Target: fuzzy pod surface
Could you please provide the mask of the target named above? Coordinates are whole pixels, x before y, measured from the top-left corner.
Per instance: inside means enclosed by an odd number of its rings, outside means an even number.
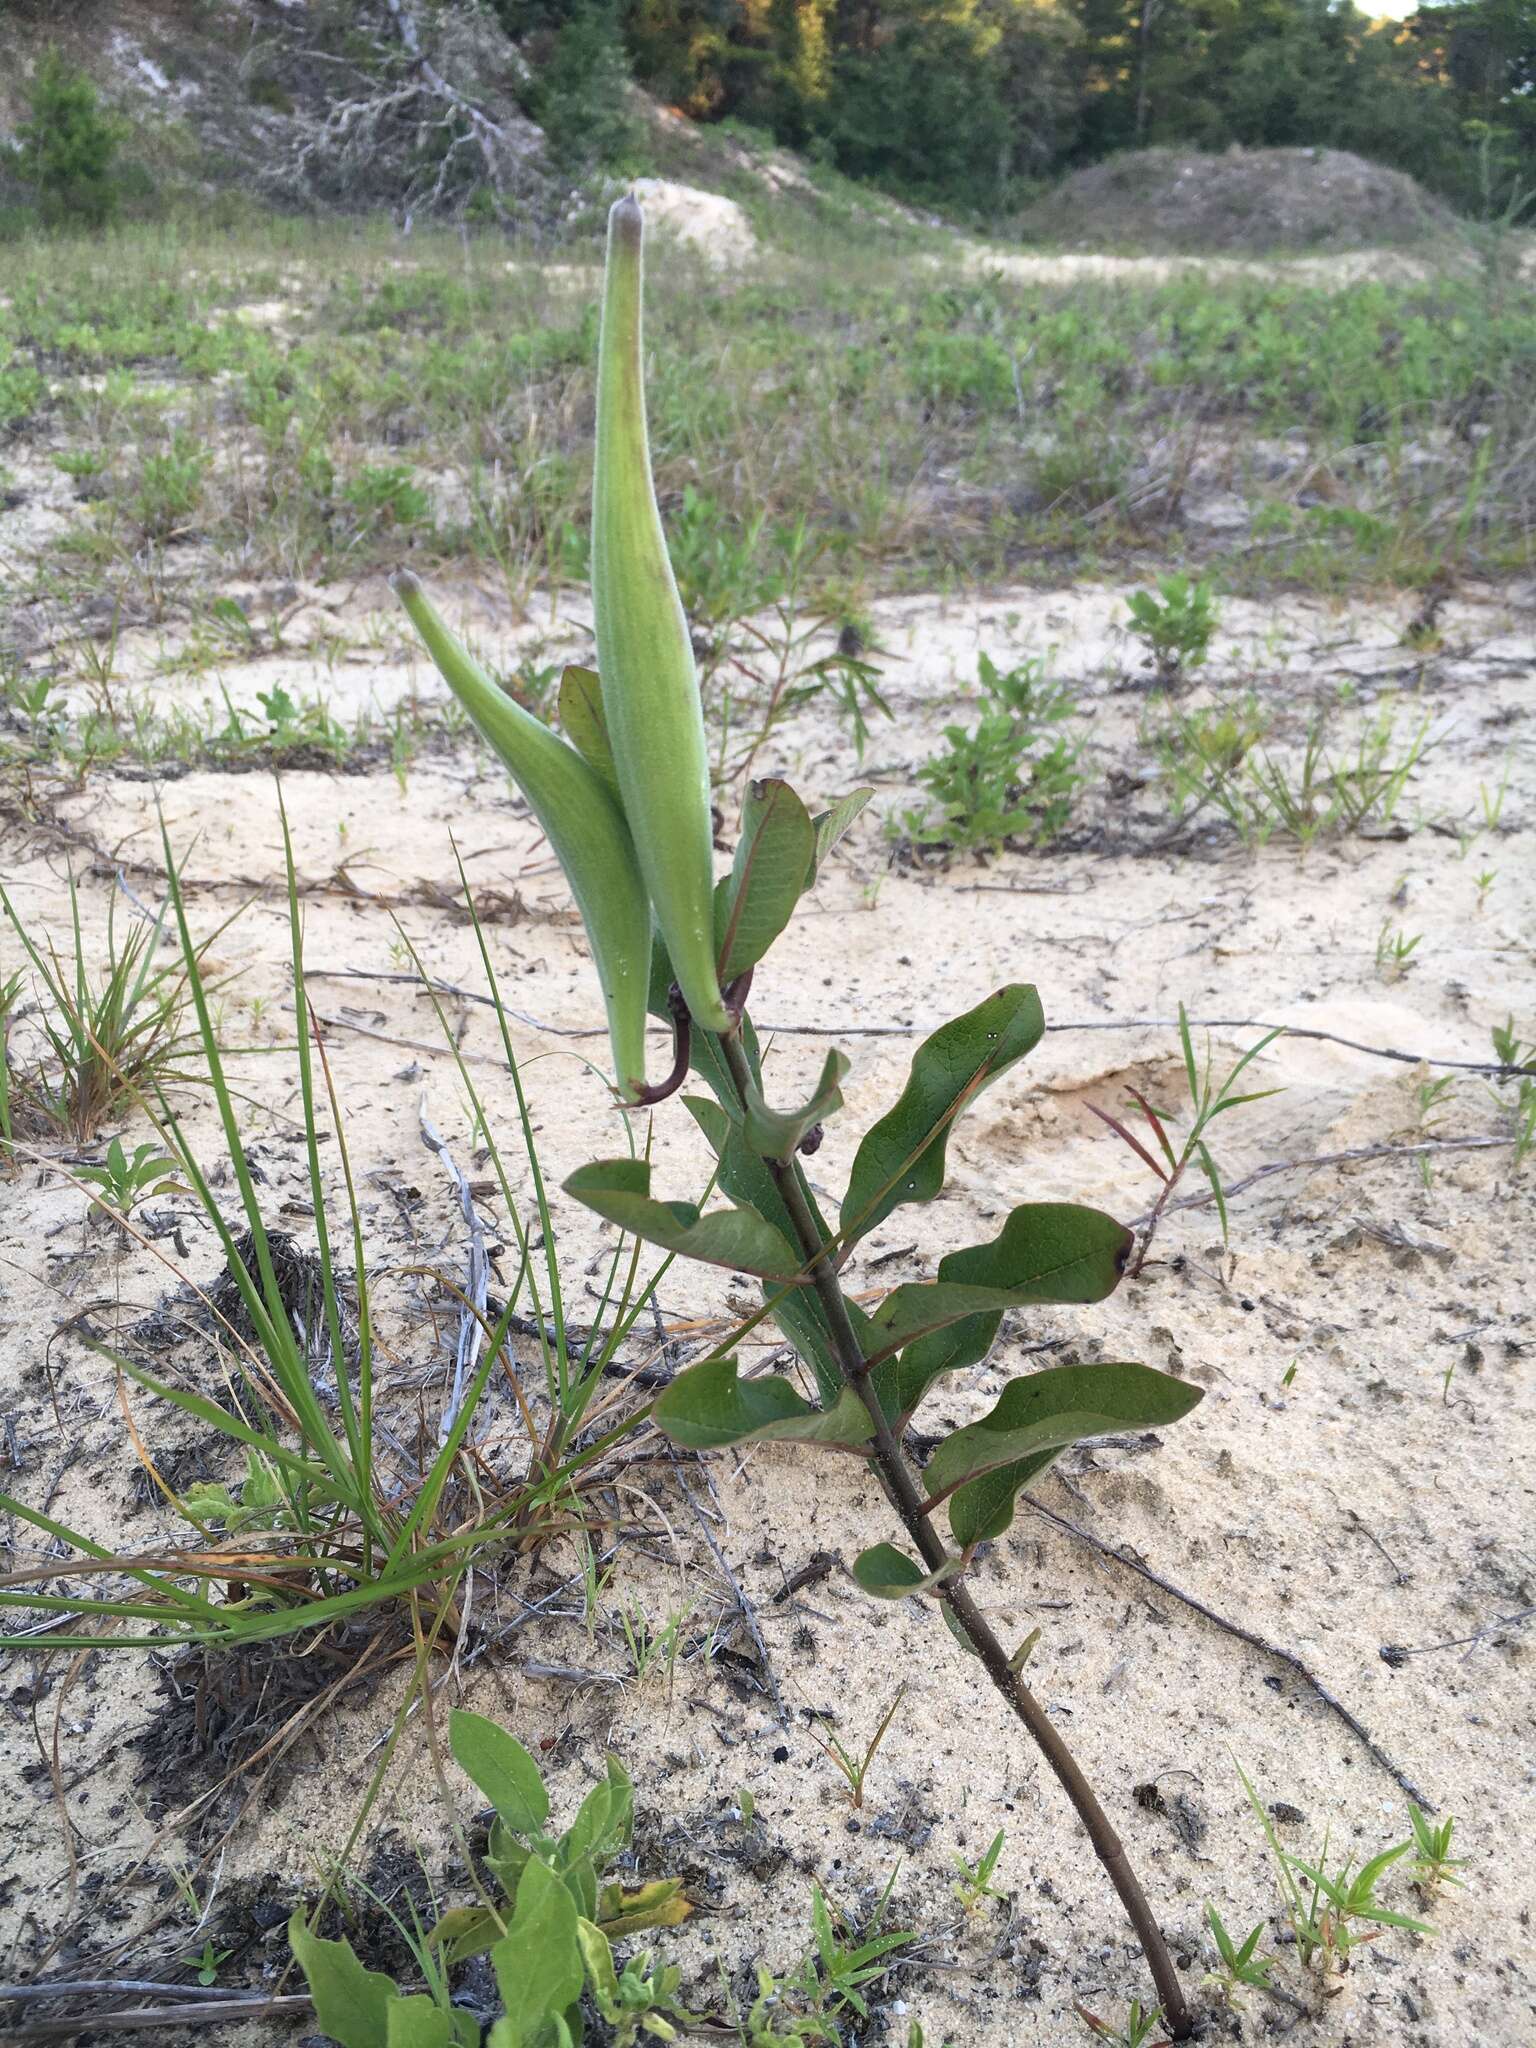
[[[637,201],[626,196],[610,210],[599,359],[592,534],[592,587],[601,695],[622,801],[656,920],[692,1018],[707,1031],[726,1034],[734,1024],[720,993],[714,933],[711,787],[702,707],[690,633],[671,567],[652,480],[643,379],[643,216]]]
[[[604,997],[617,1086],[624,1100],[635,1102],[645,1082],[645,1036],[652,939],[650,914],[640,868],[626,820],[610,787],[575,749],[501,690],[456,639],[411,572],[401,572],[392,579],[393,588],[445,681],[526,797],[567,878],[584,923]]]

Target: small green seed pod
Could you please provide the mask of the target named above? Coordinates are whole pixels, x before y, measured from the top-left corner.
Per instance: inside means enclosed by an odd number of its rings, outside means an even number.
[[[610,788],[576,750],[500,690],[451,633],[412,572],[400,572],[391,584],[446,682],[525,795],[565,874],[583,919],[604,996],[618,1091],[626,1101],[638,1101],[645,1084],[645,1040],[652,921],[628,825]]]
[[[599,366],[592,536],[592,587],[602,701],[625,813],[656,919],[678,983],[693,1018],[706,1031],[726,1034],[735,1023],[721,996],[715,948],[710,778],[701,702],[689,630],[676,587],[654,492],[648,444],[642,364],[643,218],[639,204],[627,196],[610,209]]]

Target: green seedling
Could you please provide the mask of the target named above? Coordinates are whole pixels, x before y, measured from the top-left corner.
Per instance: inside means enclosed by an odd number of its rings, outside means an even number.
[[[138,1144],[131,1156],[126,1153],[120,1138],[113,1137],[102,1166],[86,1165],[75,1168],[75,1177],[100,1191],[95,1198],[103,1209],[122,1221],[141,1200],[164,1195],[189,1193],[177,1177],[177,1161],[167,1157],[155,1143]]]
[[[1118,2026],[1102,2018],[1075,2001],[1072,2009],[1094,2037],[1109,2044],[1114,2048],[1169,2048],[1166,2041],[1153,2043],[1152,2038],[1165,2019],[1161,2008],[1144,2008],[1139,2000],[1132,1999],[1125,2022]]]
[[[760,1965],[757,1971],[757,1996],[747,2014],[742,2014],[727,1989],[728,2008],[742,2048],[775,2048],[781,2043],[834,2044],[845,2041],[847,2015],[863,2020],[870,2018],[865,1988],[888,1973],[896,1956],[916,1938],[911,1931],[880,1932],[897,1873],[894,1869],[867,1925],[855,1930],[832,1904],[818,1884],[812,1891],[813,1948],[795,1970],[779,1978]]]
[[[217,1984],[220,1967],[233,1951],[216,1949],[211,1939],[204,1942],[201,1952],[184,1959],[185,1965],[196,1969],[196,1982],[204,1988]]]
[[[1133,1276],[1142,1271],[1164,1212],[1190,1163],[1196,1162],[1207,1181],[1220,1221],[1224,1244],[1228,1240],[1229,1224],[1224,1185],[1205,1135],[1217,1116],[1282,1091],[1268,1088],[1235,1095],[1232,1090],[1240,1075],[1283,1031],[1272,1030],[1238,1059],[1220,1084],[1213,1084],[1211,1050],[1207,1047],[1203,1066],[1196,1061],[1187,1014],[1182,1001],[1178,1008],[1180,1045],[1190,1100],[1189,1126],[1181,1145],[1175,1149],[1166,1121],[1139,1090],[1130,1089],[1130,1098],[1145,1119],[1161,1157],[1155,1156],[1120,1118],[1092,1104],[1092,1112],[1115,1133],[1158,1178],[1162,1188],[1147,1219],[1130,1271]]]
[[[18,969],[0,983],[0,1166],[12,1164],[15,1124],[12,1105],[15,1086],[12,1076],[11,1034],[15,1013],[20,1003],[24,982],[24,972]]]
[[[1410,1801],[1409,1809],[1413,1838],[1413,1869],[1415,1882],[1426,1897],[1432,1897],[1446,1886],[1461,1888],[1466,1881],[1453,1873],[1465,1867],[1466,1859],[1450,1854],[1456,1820],[1453,1815],[1440,1823],[1432,1822],[1414,1802]]]
[[[1492,1026],[1491,1038],[1495,1056],[1501,1066],[1513,1070],[1493,1091],[1495,1102],[1509,1117],[1514,1149],[1514,1167],[1518,1171],[1536,1143],[1536,1041],[1526,1042],[1516,1034],[1512,1014],[1503,1026]],[[1513,1103],[1498,1090],[1512,1085],[1515,1090]]]
[[[1394,931],[1388,919],[1382,926],[1376,945],[1376,968],[1378,975],[1389,981],[1399,980],[1407,973],[1413,955],[1422,941],[1422,934],[1409,935],[1401,926]]]
[[[1205,1982],[1213,1987],[1226,2006],[1233,2010],[1241,2010],[1240,1987],[1264,1991],[1270,1989],[1270,1978],[1278,1958],[1259,1954],[1259,1945],[1265,1932],[1264,1923],[1256,1924],[1240,1944],[1233,1942],[1213,1905],[1208,1904],[1206,1910],[1207,1921],[1217,1948],[1220,1967],[1207,1975]]]
[[[1497,878],[1497,871],[1491,868],[1480,871],[1474,878],[1477,895],[1476,909],[1480,915],[1485,908],[1488,896]]]
[[[605,1874],[631,1846],[634,1796],[628,1777],[614,1758],[568,1829],[558,1837],[548,1832],[549,1800],[538,1766],[527,1750],[496,1723],[462,1709],[449,1714],[449,1742],[455,1759],[495,1810],[484,1860],[497,1892],[476,1905],[450,1909],[413,1946],[428,1988],[406,1995],[385,1975],[364,1969],[348,1941],[321,1939],[302,1908],[289,1919],[289,1943],[309,1985],[320,2027],[344,2048],[398,2048],[401,2042],[435,2043],[442,2048],[481,2048],[481,2025],[448,2001],[448,1972],[473,1956],[488,1955],[507,2016],[491,2027],[490,2043],[579,2043],[584,2036],[580,2005],[585,1989],[624,2048],[644,2034],[668,2042],[691,2018],[677,2001],[680,1973],[640,1955],[616,1970],[611,1943],[649,1928],[678,1926],[692,1911],[677,1879],[627,1886]]]
[[[1004,1845],[1006,1831],[999,1829],[976,1865],[972,1866],[963,1857],[952,1858],[960,1878],[952,1884],[952,1889],[967,1914],[974,1913],[984,1899],[1002,1900],[1006,1894],[992,1886],[991,1881]]]
[[[1192,580],[1180,572],[1159,577],[1156,592],[1140,588],[1127,599],[1131,634],[1143,642],[1148,652],[1148,665],[1154,667],[1159,685],[1171,689],[1189,670],[1205,665],[1218,618],[1214,588],[1209,579]]]
[[[1427,1134],[1433,1130],[1441,1108],[1453,1097],[1457,1082],[1454,1074],[1437,1078],[1423,1077],[1414,1084],[1413,1095],[1418,1129]],[[1433,1184],[1433,1165],[1429,1154],[1420,1155],[1418,1163],[1421,1180],[1427,1190]]]
[[[1392,1845],[1356,1868],[1352,1857],[1332,1869],[1328,1867],[1329,1836],[1327,1830],[1315,1864],[1295,1855],[1280,1843],[1272,1819],[1241,1765],[1237,1772],[1251,1807],[1259,1821],[1274,1860],[1277,1880],[1299,1959],[1305,1968],[1317,1963],[1328,1971],[1347,1960],[1354,1949],[1378,1939],[1381,1930],[1391,1928],[1430,1936],[1435,1930],[1424,1922],[1384,1907],[1376,1895],[1383,1877],[1415,1846],[1412,1839]]]
[[[862,1754],[855,1756],[829,1731],[824,1739],[811,1728],[812,1741],[834,1762],[848,1786],[850,1801],[855,1808],[862,1808],[865,1783],[874,1758],[890,1728],[907,1689],[905,1680],[900,1686]]]
[[[670,1693],[682,1644],[682,1630],[691,1612],[691,1607],[671,1612],[660,1626],[653,1625],[639,1603],[626,1600],[618,1608],[619,1624],[635,1679],[642,1684],[654,1674],[664,1676]]]
[[[50,940],[39,945],[1,883],[0,908],[23,948],[43,1000],[42,1029],[48,1052],[24,1073],[10,1054],[9,1113],[13,1125],[23,1113],[36,1130],[66,1135],[77,1144],[88,1143],[122,1099],[148,1087],[158,1092],[188,1077],[179,1064],[193,1049],[194,1039],[184,1026],[189,972],[184,958],[165,963],[157,958],[172,903],[169,896],[155,919],[142,918],[123,937],[117,922],[118,898],[110,898],[101,969],[94,973],[82,925],[79,888],[72,874],[69,885],[74,958],[67,965]],[[197,962],[225,927],[221,927],[193,952]]]
[[[984,654],[979,657],[979,682],[988,707],[977,727],[946,726],[946,751],[919,765],[916,778],[930,794],[927,806],[907,811],[890,830],[912,847],[984,855],[1013,840],[1047,846],[1066,827],[1076,793],[1086,779],[1077,766],[1081,747],[1054,730],[1079,709],[1069,690],[1046,679],[1043,661],[1029,660],[1004,673]]]

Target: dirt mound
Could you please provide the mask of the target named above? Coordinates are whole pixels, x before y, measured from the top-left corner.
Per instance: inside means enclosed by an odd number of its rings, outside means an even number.
[[[1456,216],[1408,176],[1343,151],[1320,148],[1234,149],[1218,155],[1166,148],[1126,152],[1074,174],[1020,216],[1017,224],[1024,239],[1064,243],[1070,247],[1192,251],[1271,251],[1370,246],[1420,239],[1452,229]]]

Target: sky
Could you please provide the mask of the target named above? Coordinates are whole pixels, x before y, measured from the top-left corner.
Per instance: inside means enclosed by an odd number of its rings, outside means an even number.
[[[1419,0],[1355,0],[1366,15],[1375,18],[1383,17],[1396,20],[1404,19],[1416,10]]]

